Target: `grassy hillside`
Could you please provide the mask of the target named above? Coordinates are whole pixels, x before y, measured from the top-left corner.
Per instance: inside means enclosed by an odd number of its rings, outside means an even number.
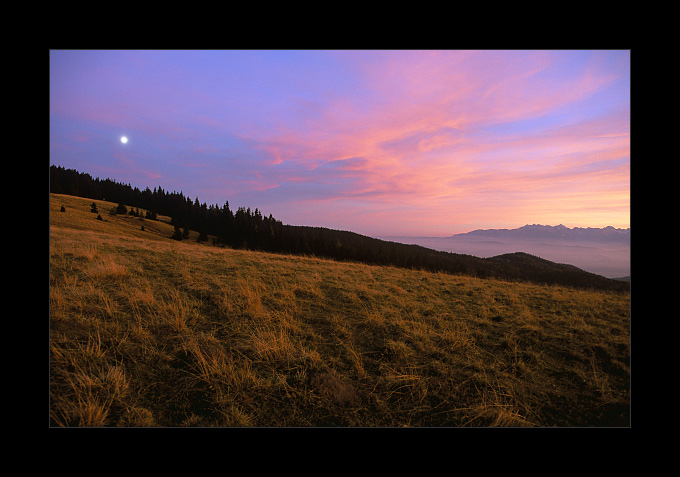
[[[234,248],[285,254],[310,255],[337,260],[468,275],[480,278],[490,278],[591,289],[628,292],[631,285],[581,270],[573,266],[556,263],[526,254],[507,254],[502,256],[483,258],[470,255],[433,250],[422,246],[382,240],[351,232],[320,227],[286,225],[270,216],[266,217],[257,209],[240,207],[234,214],[226,202],[224,206],[201,204],[197,198],[192,201],[181,193],[164,191],[159,187],[152,192],[148,187],[143,191],[108,179],[101,181],[78,171],[50,166],[50,191],[88,198],[122,202],[129,206],[142,207],[169,216],[182,227],[213,235],[214,242]]]
[[[195,242],[196,234],[181,242],[171,241],[172,228],[168,223],[107,214],[112,204],[96,200],[102,221],[89,211],[92,200],[50,195],[50,417],[52,426],[628,426],[630,417],[630,294],[587,291],[316,259],[221,248]]]

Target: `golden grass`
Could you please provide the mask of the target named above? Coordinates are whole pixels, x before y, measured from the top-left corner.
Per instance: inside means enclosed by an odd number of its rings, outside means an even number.
[[[629,424],[630,374],[630,295],[533,285],[317,259],[234,250],[188,241],[174,242],[170,225],[108,214],[104,223],[88,211],[91,200],[51,195],[50,202],[50,417],[54,426],[624,426]],[[101,215],[114,204],[98,203]]]

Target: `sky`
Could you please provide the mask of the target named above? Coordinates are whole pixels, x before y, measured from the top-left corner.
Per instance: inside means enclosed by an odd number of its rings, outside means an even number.
[[[477,229],[516,228],[528,224],[626,228],[630,226],[630,50],[438,50],[430,51],[408,50],[53,50],[49,51],[50,163],[145,189],[159,186],[211,205],[254,208],[287,224],[325,227],[374,236],[447,236]]]

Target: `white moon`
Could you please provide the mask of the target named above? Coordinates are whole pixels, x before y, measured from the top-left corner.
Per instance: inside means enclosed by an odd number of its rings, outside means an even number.
[[[123,144],[127,143],[128,141],[127,137],[123,136],[124,137],[120,137],[122,138],[120,139]]]

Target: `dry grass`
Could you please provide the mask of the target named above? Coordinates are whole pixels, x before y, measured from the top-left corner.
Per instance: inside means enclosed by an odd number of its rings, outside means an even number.
[[[139,219],[106,216],[107,222],[96,221],[85,199],[51,195],[50,262],[50,417],[55,426],[629,426],[630,372],[630,336],[629,295],[583,291],[315,259],[224,249],[192,241],[172,242],[170,225],[145,221],[142,232]],[[99,203],[100,214],[113,204]]]

